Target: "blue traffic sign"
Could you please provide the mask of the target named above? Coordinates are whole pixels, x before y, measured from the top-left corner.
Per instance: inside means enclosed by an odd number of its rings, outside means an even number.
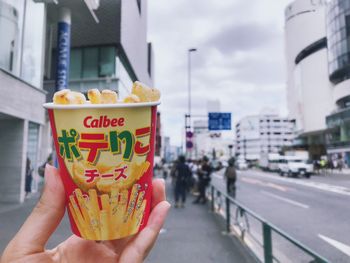
[[[227,130],[231,130],[231,113],[209,112],[211,113],[208,113],[208,123],[209,129],[210,131]]]

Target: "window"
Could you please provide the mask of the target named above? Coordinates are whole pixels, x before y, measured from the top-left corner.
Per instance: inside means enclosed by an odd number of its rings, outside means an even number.
[[[72,49],[70,57],[70,80],[85,79],[93,78],[112,77],[116,75],[116,51],[115,47],[111,46],[105,47],[98,47],[80,48]]]
[[[83,65],[82,76],[84,79],[87,78],[97,78],[98,76],[98,66],[97,68],[98,62],[98,48],[93,47],[91,48],[84,48],[83,51]]]
[[[0,42],[0,67],[18,76],[20,72],[19,68],[20,64],[21,50],[21,46],[23,30],[24,4],[24,1],[20,0],[0,0],[0,35],[1,33]]]
[[[25,22],[23,38],[23,51],[21,67],[21,78],[31,84],[37,87],[42,87],[42,61],[44,53],[44,48],[43,43],[45,23],[45,7],[43,3],[35,3],[31,0],[26,2],[26,11]]]
[[[115,58],[116,56],[114,47],[103,47],[101,48],[100,49],[99,69],[99,76],[102,77],[115,75]]]
[[[141,0],[136,0],[139,12],[141,15]]]
[[[72,49],[70,53],[70,79],[81,79],[82,67],[82,50],[80,49]]]

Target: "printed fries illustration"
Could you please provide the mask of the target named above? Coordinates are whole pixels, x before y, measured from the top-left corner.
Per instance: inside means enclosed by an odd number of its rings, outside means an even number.
[[[129,166],[124,163],[119,165],[115,167],[110,166],[110,167],[103,164],[98,164],[94,166],[85,161],[77,162],[79,161],[73,163],[72,168],[72,179],[81,190],[87,191],[91,189],[95,189],[100,193],[110,193],[113,187],[119,190],[128,189],[134,184],[146,173],[150,166],[150,163],[147,161],[139,164],[135,163],[131,163]]]
[[[91,89],[87,92],[88,102],[86,99],[84,94],[79,92],[73,91],[66,89],[59,91],[54,94],[53,101],[54,104],[68,105],[73,104],[84,104],[88,103],[95,104],[106,104],[127,103],[131,103],[152,102],[160,100],[160,91],[154,88],[147,87],[146,85],[138,81],[134,81],[132,89],[131,94],[127,95],[125,98],[118,102],[118,94],[114,91],[106,89],[101,91],[101,92],[97,89]]]
[[[130,190],[124,190],[118,191],[118,188],[113,188],[110,194],[104,194],[99,197],[94,189],[89,190],[87,195],[83,195],[80,189],[76,189],[69,198],[69,210],[80,233],[83,238],[93,240],[108,240],[120,238],[137,233],[142,223],[144,211],[146,207],[145,192],[139,184],[135,184]]]

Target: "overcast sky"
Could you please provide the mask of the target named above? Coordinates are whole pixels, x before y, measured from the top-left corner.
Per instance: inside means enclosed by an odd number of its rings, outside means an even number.
[[[184,115],[187,111],[188,99],[187,66],[187,49],[194,47],[199,50],[192,55],[192,113],[202,115],[207,113],[207,101],[218,99],[221,104],[221,112],[232,112],[234,122],[247,115],[256,114],[265,108],[276,108],[282,115],[286,115],[286,85],[284,51],[284,9],[292,0],[148,0],[148,37],[153,44],[155,55],[155,86],[161,90],[162,94],[161,116],[163,136],[170,136],[172,145],[180,145],[184,126]],[[234,131],[224,134],[233,138]]]

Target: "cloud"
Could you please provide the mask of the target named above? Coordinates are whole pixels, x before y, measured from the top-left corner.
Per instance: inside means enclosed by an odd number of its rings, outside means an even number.
[[[180,145],[184,127],[184,114],[187,113],[188,101],[188,49],[194,47],[199,50],[191,54],[192,70],[191,78],[192,82],[192,113],[199,115],[207,115],[207,100],[216,99],[220,101],[222,111],[228,111],[232,113],[235,122],[246,115],[259,113],[262,108],[273,105],[282,113],[286,112],[284,45],[283,40],[283,22],[284,8],[290,0],[219,0],[174,0],[158,1],[149,1],[149,40],[153,42],[155,53],[155,85],[162,91],[162,103],[160,107],[162,115],[162,134],[171,137],[172,144]],[[233,140],[233,131],[229,135]]]
[[[250,22],[251,23],[237,24],[233,24],[228,27],[224,28],[219,32],[211,38],[210,38],[206,44],[210,47],[217,48],[221,53],[227,54],[238,51],[247,51],[258,48],[262,46],[266,45],[271,42],[277,37],[277,33],[271,25],[263,25]]]

